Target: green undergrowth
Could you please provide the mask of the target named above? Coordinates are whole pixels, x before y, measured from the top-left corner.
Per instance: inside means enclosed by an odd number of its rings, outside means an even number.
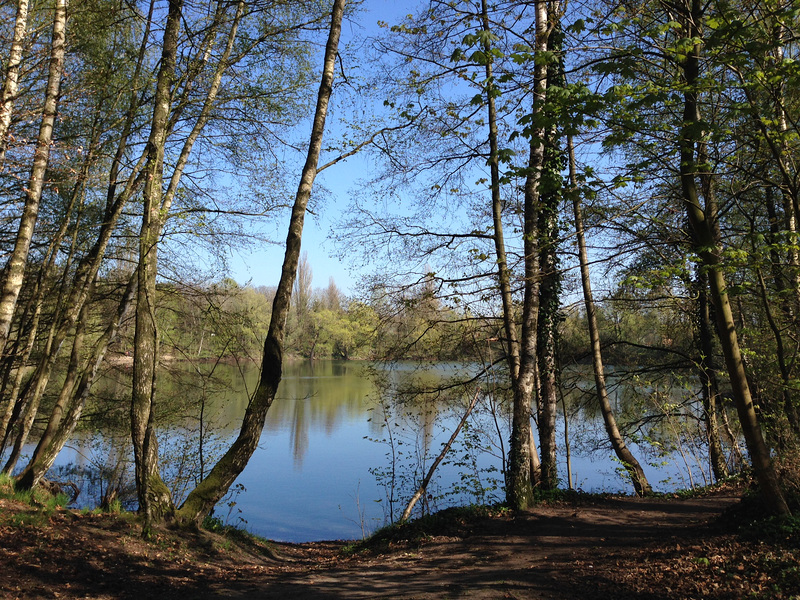
[[[467,537],[480,522],[510,514],[509,509],[502,505],[485,506],[481,505],[470,505],[472,506],[450,508],[406,522],[399,522],[383,527],[364,540],[354,543],[343,548],[344,554],[377,553],[399,545],[418,545],[435,537]]]
[[[707,497],[707,496],[729,492],[742,493],[750,487],[753,483],[751,472],[744,471],[728,477],[712,484],[677,490],[665,493],[656,493],[652,495],[658,497],[686,499]]]
[[[6,474],[0,474],[0,498],[17,504],[0,515],[0,523],[13,526],[26,526],[43,527],[47,525],[54,512],[67,506],[70,500],[69,496],[63,493],[53,494],[42,488],[35,488],[31,490],[15,490],[13,477]],[[243,529],[224,524],[220,519],[207,516],[201,529],[216,535],[212,538],[208,538],[200,545],[207,544],[210,551],[213,545],[218,550],[228,551],[237,548],[256,555],[272,556],[274,552],[269,541]],[[84,508],[74,514],[84,516],[105,515],[134,527],[142,521],[136,513],[125,510],[119,500],[114,500],[105,508]],[[161,543],[162,538],[181,537],[179,532],[170,527],[157,530],[149,541],[156,546]],[[188,539],[193,536],[182,536]],[[200,543],[197,539],[193,543]]]
[[[64,507],[68,504],[70,499],[68,495],[63,493],[53,494],[43,489],[35,488],[31,490],[16,490],[13,478],[7,474],[0,474],[0,498],[27,506],[27,510],[19,510],[3,515],[2,521],[7,525],[16,526],[32,526],[37,527],[45,525],[55,511]]]
[[[740,534],[745,538],[758,540],[766,543],[788,547],[796,549],[800,548],[800,497],[787,495],[787,501],[792,514],[787,516],[770,514],[757,490],[753,489],[744,494],[740,503],[727,511],[723,518],[734,519],[740,523]]]
[[[230,525],[225,524],[221,519],[213,516],[206,516],[202,524],[202,529],[211,533],[218,535],[224,539],[220,547],[226,550],[231,548],[234,544],[245,550],[254,554],[268,556],[273,556],[275,552],[272,543],[267,539],[243,529]]]

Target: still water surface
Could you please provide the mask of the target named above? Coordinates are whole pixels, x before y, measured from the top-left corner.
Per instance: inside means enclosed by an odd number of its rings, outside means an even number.
[[[406,416],[384,410],[364,365],[356,362],[319,361],[286,364],[283,381],[269,414],[257,451],[240,477],[232,494],[217,507],[215,516],[271,539],[296,542],[326,539],[357,539],[387,523],[389,504],[387,496],[388,473],[394,469],[398,486],[416,472],[418,478],[433,458],[422,461],[422,454],[435,455],[458,421],[459,409]],[[215,454],[235,436],[250,393],[254,388],[258,374],[256,367],[241,373],[234,367],[218,366],[216,385],[176,383],[172,390],[195,399],[176,425],[159,432],[163,463],[174,465],[164,478],[186,479],[188,487],[199,473],[201,454],[205,469],[212,465]],[[492,478],[499,479],[500,459],[491,452],[482,452],[474,462],[460,459],[461,465],[443,465],[431,490],[430,510],[457,503],[488,502],[501,500],[503,490],[493,487]],[[586,491],[628,491],[609,450],[589,451],[590,443],[573,449],[572,468],[574,485]],[[673,456],[658,467],[646,466],[647,474],[656,489],[664,491],[684,484]],[[60,459],[60,464],[98,462],[97,435],[80,437]],[[501,415],[483,431],[478,422],[466,431],[476,440],[507,437],[507,420]],[[584,436],[602,436],[602,425],[599,421],[580,424]],[[386,443],[384,417],[393,426],[396,461],[391,461],[390,445]],[[200,411],[196,400],[205,397],[201,425],[207,435],[201,451],[199,443]],[[453,458],[465,459],[476,453],[461,445],[454,449]],[[394,511],[401,510],[409,494],[408,487],[398,492]],[[452,492],[467,480],[472,491],[479,485],[483,493]],[[566,488],[566,468],[562,459],[562,480]],[[592,421],[595,417],[583,415],[582,420]],[[184,488],[176,485],[178,498]],[[83,502],[93,501],[86,493]],[[563,453],[563,437],[558,441]]]

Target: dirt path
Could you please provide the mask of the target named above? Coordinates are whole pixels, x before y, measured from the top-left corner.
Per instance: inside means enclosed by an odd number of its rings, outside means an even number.
[[[462,539],[450,537],[434,538],[418,548],[393,551],[386,555],[358,558],[331,567],[270,577],[262,583],[239,581],[235,587],[216,588],[214,592],[227,598],[414,598],[418,599],[463,598],[571,599],[576,598],[666,598],[670,595],[666,589],[631,589],[621,570],[630,561],[647,560],[654,545],[659,553],[672,548],[680,555],[680,547],[700,542],[709,522],[738,499],[720,496],[683,501],[666,501],[619,498],[577,507],[539,508],[512,518],[497,518],[474,524],[476,530]]]
[[[793,599],[800,590],[800,549],[741,538],[731,532],[735,519],[714,519],[739,500],[735,492],[703,498],[661,500],[624,497],[580,499],[577,504],[539,507],[512,517],[508,512],[464,520],[460,517],[438,520],[422,542],[395,539],[380,553],[343,554],[344,541],[297,544],[272,543],[245,551],[225,537],[164,531],[147,543],[139,538],[140,529],[132,517],[59,512],[42,519],[0,501],[0,598],[122,599],[126,600],[219,598],[240,600],[317,598],[324,599],[395,598],[422,599],[460,598],[483,599],[505,598],[551,600],[645,599],[658,600],[769,598]]]

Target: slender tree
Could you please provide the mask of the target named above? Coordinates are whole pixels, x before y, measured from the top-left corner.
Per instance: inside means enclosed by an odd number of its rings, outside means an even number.
[[[596,391],[607,435],[618,458],[631,478],[635,490],[638,495],[645,495],[651,492],[651,487],[641,466],[628,447],[618,427],[607,391],[598,324],[596,307],[592,293],[588,255],[586,246],[580,195],[577,183],[577,176],[573,144],[571,136],[568,141],[569,166],[576,237],[578,247],[582,287],[591,347],[593,371]]]
[[[85,406],[89,394],[110,344],[115,339],[121,323],[131,307],[136,287],[137,279],[134,272],[129,281],[118,304],[114,316],[107,325],[102,334],[93,344],[85,357],[80,355],[83,348],[83,332],[76,333],[66,378],[49,418],[46,426],[27,465],[17,477],[16,484],[17,489],[31,489],[40,483],[73,433]],[[83,317],[78,323],[78,327],[81,331],[89,319],[86,315],[88,305],[84,305]],[[80,361],[80,367],[74,365]]]
[[[701,45],[698,41],[687,48],[687,52],[679,62],[685,84],[683,122],[679,137],[680,155],[680,181],[684,205],[692,230],[696,250],[708,272],[711,299],[714,304],[718,337],[723,351],[738,413],[756,476],[762,489],[762,494],[772,510],[779,514],[790,514],[758,421],[740,347],[728,290],[723,271],[717,207],[714,197],[706,197],[703,205],[697,182],[698,174],[704,167],[698,162],[697,149],[703,144],[703,128],[699,101]],[[676,9],[684,40],[700,40],[699,25],[703,16],[702,4],[697,0],[689,0]]]
[[[26,189],[23,210],[19,220],[15,244],[0,281],[0,349],[5,348],[20,291],[22,287],[28,255],[39,211],[39,207],[44,187],[57,111],[57,106],[64,66],[67,13],[67,0],[56,0],[54,10],[50,59],[44,104],[30,176]],[[2,132],[4,145],[6,132]],[[7,110],[4,103],[3,110]]]
[[[307,155],[300,179],[289,223],[283,266],[273,305],[269,331],[265,342],[259,383],[248,405],[238,437],[205,478],[188,496],[177,512],[178,519],[184,522],[199,524],[227,491],[244,468],[256,447],[269,409],[273,403],[282,374],[284,333],[290,305],[291,295],[301,254],[301,243],[305,214],[317,171],[328,107],[332,91],[335,65],[345,4],[345,0],[335,0],[332,8],[330,30],[325,50],[324,63]]]
[[[4,166],[6,149],[8,144],[7,134],[12,119],[14,103],[18,90],[18,80],[23,51],[23,43],[26,36],[29,4],[28,0],[18,0],[13,37],[7,63],[5,76],[0,103],[0,166]]]
[[[157,245],[163,221],[162,213],[164,156],[172,98],[183,6],[182,0],[171,0],[169,5],[156,88],[147,154],[142,225],[139,237],[139,263],[137,268],[136,323],[134,344],[133,392],[131,406],[131,426],[134,454],[137,492],[140,512],[144,518],[144,535],[149,536],[152,525],[157,524],[170,515],[173,509],[171,496],[160,475],[158,464],[158,453],[153,405],[158,354],[155,309],[155,286],[157,271]]]

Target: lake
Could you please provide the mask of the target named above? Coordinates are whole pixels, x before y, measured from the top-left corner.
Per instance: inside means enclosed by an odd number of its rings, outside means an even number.
[[[258,448],[230,494],[215,510],[215,517],[273,540],[297,542],[327,539],[358,539],[388,522],[390,513],[399,515],[413,489],[455,427],[471,398],[450,398],[446,403],[429,397],[403,403],[397,402],[397,391],[412,378],[430,382],[470,369],[462,365],[436,365],[432,371],[421,374],[408,364],[380,372],[389,391],[379,394],[362,362],[320,361],[287,363],[277,397],[270,410]],[[235,435],[247,402],[258,378],[258,368],[217,365],[213,379],[198,376],[191,367],[179,365],[160,377],[159,387],[164,398],[164,418],[172,424],[158,431],[164,474],[177,499],[182,497]],[[494,502],[502,499],[501,456],[508,438],[508,415],[492,404],[492,396],[481,392],[479,404],[438,474],[419,510],[434,510],[455,504]],[[581,407],[574,398],[567,403],[572,444],[572,478],[574,487],[589,491],[631,491],[610,451],[605,446],[603,425],[595,411]],[[58,459],[61,470],[79,466],[96,476],[86,480],[80,502],[91,506],[112,480],[131,496],[130,459],[125,460],[128,470],[113,472],[108,468],[130,453],[124,432],[117,439],[107,432],[81,433]],[[643,455],[635,443],[631,445],[656,490],[665,491],[707,481],[700,467],[702,447],[688,447],[685,439],[675,453]],[[129,392],[124,382],[106,381],[98,393],[123,404]],[[589,380],[581,375],[571,394],[579,394]],[[561,460],[561,479],[565,488],[567,480],[565,461]],[[559,451],[564,455],[563,420],[559,435]]]

